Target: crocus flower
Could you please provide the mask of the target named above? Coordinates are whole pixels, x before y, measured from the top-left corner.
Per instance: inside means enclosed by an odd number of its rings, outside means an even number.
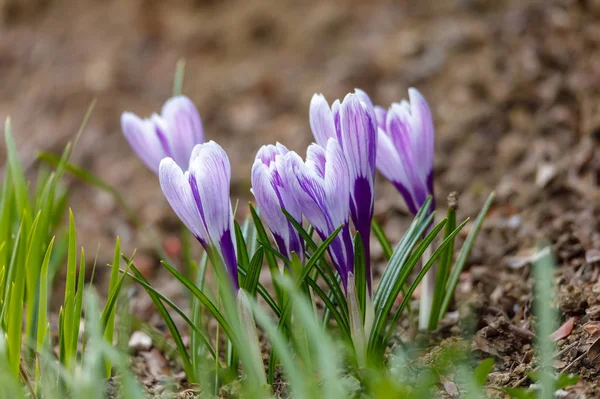
[[[139,157],[154,173],[158,173],[159,165],[162,159],[169,157],[173,159],[180,168],[187,170],[190,156],[195,145],[204,142],[204,134],[200,116],[193,102],[185,96],[177,96],[168,100],[162,108],[161,115],[153,114],[150,118],[142,119],[130,112],[124,112],[121,117],[122,130],[131,147]]]
[[[434,130],[432,117],[430,109],[424,97],[416,89],[410,88],[409,93],[410,103],[403,99],[400,103],[393,103],[387,111],[381,107],[375,107],[378,129],[377,167],[384,176],[394,184],[403,197],[409,210],[415,215],[426,200],[428,196],[433,195],[433,165],[434,143]],[[432,203],[431,210],[435,209]]]
[[[343,101],[336,100],[330,108],[325,98],[320,94],[315,94],[311,101],[309,115],[310,123],[313,134],[318,144],[324,146],[330,137],[336,137],[343,150],[347,162],[350,182],[350,209],[353,222],[360,235],[366,255],[366,267],[369,292],[371,291],[370,252],[370,242],[369,238],[374,207],[374,180],[376,163],[377,133],[376,120],[373,105],[367,94],[357,88],[355,93],[346,95]]]
[[[285,209],[295,220],[301,223],[302,219],[302,214],[287,178],[285,170],[285,156],[289,151],[283,144],[262,146],[258,152],[251,172],[252,190],[262,216],[270,230],[281,253],[289,259],[294,251],[303,261],[304,253],[304,244],[299,234],[280,209]]]
[[[377,118],[379,141],[378,139],[377,167],[385,177],[391,181],[403,196],[409,210],[415,215],[429,196],[433,194],[433,166],[434,144],[434,130],[432,117],[430,109],[424,97],[416,89],[412,88],[408,90],[410,102],[403,100],[399,103],[392,104],[388,111],[380,107],[374,107]],[[435,286],[436,270],[435,266],[428,271],[422,281],[419,323],[419,328],[423,330],[428,328]],[[429,212],[434,210],[436,205],[432,202]]]
[[[239,288],[235,239],[233,225],[233,216],[230,198],[230,165],[226,152],[216,143],[212,141],[203,144],[195,145],[190,158],[188,170],[184,172],[181,167],[170,157],[163,159],[160,164],[159,171],[159,181],[164,194],[173,210],[209,253],[215,250],[220,255],[235,288]]]
[[[338,227],[344,226],[329,246],[328,251],[346,289],[349,275],[354,270],[354,257],[352,241],[349,228],[349,211],[350,179],[347,163],[341,148],[336,139],[330,138],[327,142],[325,147],[315,144],[309,145],[305,162],[294,152],[288,152],[286,156],[286,168],[289,181],[302,213],[312,225],[323,240],[329,237]]]

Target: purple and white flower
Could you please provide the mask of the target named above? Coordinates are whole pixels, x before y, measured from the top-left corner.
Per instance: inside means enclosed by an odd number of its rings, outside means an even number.
[[[169,157],[173,159],[180,168],[187,169],[194,145],[204,143],[204,135],[201,118],[193,102],[185,96],[177,96],[168,100],[162,108],[161,115],[153,114],[150,118],[142,119],[130,112],[124,112],[121,117],[122,129],[125,137],[138,156],[154,173],[158,173],[159,165],[162,159]]]
[[[188,170],[184,172],[181,167],[169,156],[160,162],[159,173],[159,179],[162,190],[170,205],[177,215],[208,252],[215,250],[221,257],[224,265],[227,270],[235,289],[239,288],[238,278],[236,248],[233,224],[233,214],[230,199],[230,180],[231,174],[229,160],[224,150],[214,140],[203,144],[195,145],[190,158]]]
[[[279,144],[262,146],[258,152],[251,172],[252,190],[262,216],[270,230],[281,253],[290,260],[293,251],[302,261],[304,257],[304,244],[299,234],[283,213],[282,208],[286,210],[297,222],[302,223],[302,213],[289,184],[285,169],[285,155],[290,151],[283,145]]]
[[[286,156],[286,167],[288,179],[301,211],[323,240],[329,237],[338,227],[344,226],[329,246],[328,251],[346,289],[348,280],[348,274],[354,271],[354,257],[352,240],[349,227],[349,221],[350,177],[346,160],[339,144],[336,139],[330,138],[326,143],[325,147],[315,144],[309,145],[305,162],[294,152],[288,152]]]
[[[433,121],[430,109],[425,99],[418,90],[411,88],[409,92],[410,102],[403,100],[399,103],[393,103],[387,111],[381,107],[375,107],[375,113],[377,117],[378,131],[377,167],[384,176],[394,184],[403,197],[411,213],[416,214],[428,197],[433,195],[433,176],[434,132]],[[431,210],[435,209],[433,202]]]
[[[330,108],[325,98],[320,94],[315,94],[311,101],[309,115],[310,123],[313,134],[318,144],[324,146],[329,138],[333,137],[338,140],[343,150],[348,166],[350,185],[350,210],[353,222],[361,237],[366,255],[366,266],[369,291],[371,290],[370,254],[370,233],[374,207],[374,179],[376,166],[377,134],[377,128],[374,107],[368,95],[357,88],[354,93],[348,94],[341,103],[337,99]]]

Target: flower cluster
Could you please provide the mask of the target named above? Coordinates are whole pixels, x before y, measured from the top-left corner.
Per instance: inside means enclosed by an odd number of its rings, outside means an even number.
[[[294,252],[303,262],[305,256],[303,239],[284,213],[283,209],[300,224],[305,218],[323,240],[341,227],[340,231],[327,249],[345,289],[354,270],[354,251],[350,221],[359,235],[365,249],[368,287],[371,292],[371,281],[369,257],[369,242],[375,195],[374,184],[376,168],[397,187],[411,212],[415,214],[429,196],[433,194],[433,152],[434,134],[432,117],[427,102],[416,89],[409,89],[409,100],[392,104],[388,110],[373,104],[366,93],[358,89],[341,100],[335,100],[331,106],[321,94],[315,94],[310,102],[309,123],[316,142],[308,147],[305,160],[281,144],[263,146],[258,152],[251,172],[252,190],[262,217],[270,230],[281,254],[289,259]],[[173,210],[205,248],[217,251],[228,271],[234,287],[238,287],[236,247],[230,198],[230,165],[225,151],[213,141],[203,144],[204,136],[200,117],[193,103],[185,97],[181,96],[166,101],[161,114],[143,120],[128,112],[122,115],[122,129],[132,148],[151,170],[158,174],[162,190]]]

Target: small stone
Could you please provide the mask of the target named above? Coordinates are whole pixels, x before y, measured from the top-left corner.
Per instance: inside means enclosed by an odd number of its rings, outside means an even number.
[[[149,351],[152,346],[152,338],[145,333],[141,331],[136,331],[132,334],[128,343],[128,347],[136,351]]]
[[[556,168],[551,164],[547,163],[543,163],[538,166],[536,178],[536,185],[542,188],[546,186],[556,175]]]

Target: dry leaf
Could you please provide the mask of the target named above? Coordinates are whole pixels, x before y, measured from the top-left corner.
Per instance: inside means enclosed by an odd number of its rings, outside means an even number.
[[[600,361],[600,337],[597,337],[588,350],[587,355],[587,359],[592,363],[596,363]]]
[[[590,321],[585,324],[582,327],[584,331],[591,335],[593,335],[600,331],[600,321]]]
[[[551,339],[555,342],[559,340],[563,339],[569,336],[573,330],[574,326],[575,319],[576,318],[572,317],[569,319],[562,325],[551,335]]]
[[[450,397],[458,397],[459,395],[459,391],[455,383],[451,380],[447,379],[442,376],[441,378],[444,388]]]

